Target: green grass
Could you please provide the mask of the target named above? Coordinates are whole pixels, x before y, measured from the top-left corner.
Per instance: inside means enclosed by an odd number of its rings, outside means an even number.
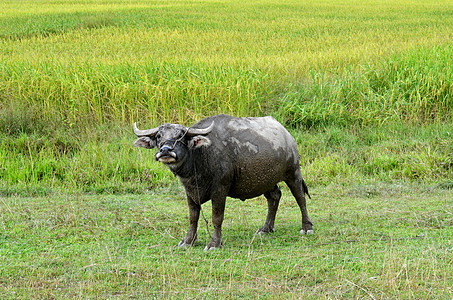
[[[328,124],[346,125],[355,124],[378,126],[387,123],[395,123],[423,124],[435,122],[450,122],[452,118],[453,96],[453,87],[451,83],[453,78],[453,59],[453,49],[450,45],[444,47],[422,48],[405,52],[390,56],[376,65],[366,65],[359,71],[345,71],[342,75],[333,77],[315,73],[308,83],[299,83],[289,86],[286,92],[276,101],[279,108],[277,114],[290,126],[303,126],[307,128]]]
[[[286,186],[277,218],[275,233],[264,237],[253,235],[265,219],[266,203],[263,197],[244,202],[232,199],[228,200],[224,226],[224,246],[222,250],[205,253],[203,249],[210,237],[203,221],[199,225],[199,243],[191,249],[181,250],[175,246],[184,235],[188,225],[187,208],[182,189],[178,187],[155,191],[147,195],[97,196],[59,194],[51,197],[26,198],[22,197],[0,198],[0,260],[0,293],[3,299],[32,298],[183,298],[241,297],[300,298],[308,299],[337,298],[436,298],[447,299],[453,297],[453,275],[451,270],[453,245],[452,190],[395,185],[375,185],[375,193],[369,193],[369,187],[358,186],[348,189],[340,186],[312,190],[313,200],[309,201],[308,208],[315,225],[315,235],[299,237],[300,213]],[[210,204],[203,206],[204,215],[210,219]]]
[[[162,165],[154,161],[155,150],[143,150],[130,146],[134,140],[132,132],[116,127],[110,128],[98,127],[82,133],[70,133],[66,136],[52,133],[30,134],[19,133],[10,137],[4,137],[0,143],[0,195],[22,195],[27,196],[57,193],[63,190],[67,192],[84,192],[97,194],[140,193],[175,182],[174,176]],[[372,184],[376,182],[396,182],[405,183],[416,182],[422,184],[447,184],[453,181],[453,145],[452,140],[453,126],[448,124],[439,124],[420,127],[416,126],[394,124],[376,128],[355,126],[341,127],[334,125],[308,130],[290,129],[298,144],[302,172],[309,186],[327,186],[331,184],[349,185],[354,184]]]
[[[2,299],[55,298],[262,298],[449,298],[453,296],[452,254],[453,122],[453,49],[451,41],[453,4],[449,1],[285,1],[112,1],[0,1],[0,226],[0,295]],[[132,122],[137,121],[141,129],[165,122],[178,122],[188,126],[204,117],[219,113],[246,116],[273,115],[289,129],[298,142],[303,174],[313,197],[308,206],[317,234],[305,238],[297,235],[300,219],[297,207],[286,188],[277,219],[275,233],[263,238],[253,234],[264,222],[266,207],[263,197],[244,202],[228,200],[224,232],[225,247],[220,251],[206,253],[202,250],[209,237],[204,221],[200,222],[199,245],[184,252],[174,247],[187,230],[187,210],[182,189],[170,172],[153,160],[153,152],[133,148]],[[202,209],[209,220],[209,203]]]
[[[377,128],[371,127],[361,127],[343,128],[335,126],[304,132],[300,135],[300,131],[295,130],[293,134],[298,142],[303,173],[309,183],[315,186],[333,183],[349,185],[350,184],[377,182],[409,182],[430,183],[446,181],[451,181],[453,177],[452,162],[452,125],[435,125],[423,127],[408,126],[399,124]]]

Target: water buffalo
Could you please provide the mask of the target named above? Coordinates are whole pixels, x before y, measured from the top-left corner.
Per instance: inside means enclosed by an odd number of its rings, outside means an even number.
[[[281,195],[278,183],[283,181],[288,185],[300,208],[302,216],[301,234],[313,234],[313,225],[307,213],[305,193],[309,196],[307,187],[301,175],[297,145],[294,139],[286,129],[272,117],[251,118],[238,118],[226,115],[217,115],[202,120],[189,128],[176,124],[164,124],[150,130],[139,130],[134,123],[134,132],[138,137],[133,146],[148,148],[158,148],[155,159],[166,165],[179,179],[185,188],[189,209],[190,225],[186,236],[179,242],[178,247],[192,246],[197,238],[197,227],[202,203],[212,200],[212,221],[214,228],[214,234],[204,250],[216,249],[222,246],[221,228],[224,217],[225,202],[227,196],[243,200],[253,198],[264,194],[268,203],[268,212],[266,222],[256,233],[268,233],[274,231],[274,223]]]

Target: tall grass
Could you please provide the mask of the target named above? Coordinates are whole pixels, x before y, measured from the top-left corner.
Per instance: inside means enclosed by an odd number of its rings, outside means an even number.
[[[135,117],[134,111],[147,112],[154,123],[170,120],[190,122],[219,111],[241,115],[272,113],[264,104],[275,97],[275,93],[302,82],[308,85],[320,86],[324,84],[310,78],[310,74],[331,81],[340,86],[345,69],[362,76],[364,66],[372,66],[367,72],[387,72],[386,67],[380,68],[389,58],[389,54],[411,55],[419,46],[425,49],[425,55],[437,54],[444,67],[450,65],[451,49],[442,53],[438,50],[449,44],[452,21],[448,16],[453,6],[447,1],[427,5],[403,0],[384,4],[380,2],[366,3],[351,1],[338,5],[331,1],[307,2],[291,1],[281,5],[271,1],[258,1],[247,3],[228,1],[215,3],[208,1],[189,2],[177,1],[167,5],[154,1],[138,1],[121,4],[99,1],[64,2],[60,5],[34,3],[28,7],[7,1],[1,17],[1,52],[0,93],[2,99],[33,103],[46,110],[69,114],[71,110],[77,109],[76,115],[91,114],[101,123],[105,119],[130,122]],[[386,85],[394,82],[405,67],[413,68],[413,61],[404,60],[393,70],[394,76]],[[421,69],[418,75],[423,78],[430,75],[428,70]],[[430,79],[440,80],[438,68]],[[451,75],[443,84],[451,86]],[[350,100],[361,102],[360,94]],[[323,103],[322,97],[312,102]],[[380,90],[381,86],[372,86],[373,90]],[[410,73],[407,79],[415,80]],[[359,88],[365,83],[358,81]],[[22,14],[16,13],[20,6]]]
[[[145,127],[165,122],[177,122],[189,125],[205,116],[220,113],[244,116],[273,115],[300,137],[307,128],[315,136],[337,126],[349,129],[353,137],[357,128],[383,125],[382,134],[390,134],[394,124],[435,126],[452,121],[452,65],[453,49],[451,42],[453,4],[449,1],[422,3],[405,0],[388,2],[334,1],[287,1],[283,3],[272,1],[173,1],[169,2],[138,0],[123,3],[87,0],[51,2],[35,1],[1,1],[0,24],[0,182],[7,194],[15,190],[12,185],[55,186],[66,185],[87,190],[134,190],[143,182],[152,187],[161,179],[170,180],[167,173],[130,148],[130,123],[137,121]],[[321,152],[327,155],[324,159],[315,155],[305,158],[308,163],[316,161],[331,171],[312,170],[318,177],[312,181],[328,183],[338,173],[350,179],[362,176],[368,179],[376,175],[364,161],[340,165],[336,163],[343,152]],[[451,180],[451,171],[436,173],[434,166],[420,176],[398,175],[399,179],[427,178],[433,180]],[[449,148],[436,148],[434,139],[428,142],[436,157],[433,166],[449,160]],[[395,159],[401,175],[409,162],[399,157],[384,158],[373,162],[392,168]],[[378,146],[371,151],[377,153],[387,148]],[[403,127],[395,130],[399,133],[408,131]],[[447,131],[451,128],[446,125],[439,130]],[[138,184],[129,183],[138,177]]]
[[[381,125],[385,123],[400,122],[411,124],[422,124],[451,121],[453,116],[453,47],[449,46],[429,48],[422,48],[392,55],[376,65],[363,65],[360,71],[345,70],[342,74],[334,77],[318,73],[313,73],[310,81],[289,86],[287,91],[277,101],[279,115],[289,126],[301,126],[308,128],[325,124],[349,125],[353,124],[368,125]]]
[[[222,112],[231,114],[256,115],[260,107],[259,100],[263,95],[259,95],[265,76],[260,71],[236,69],[229,67],[216,68],[188,65],[154,65],[146,63],[140,66],[133,66],[126,63],[119,66],[97,65],[64,65],[44,63],[38,66],[30,63],[24,64],[18,69],[6,67],[3,71],[5,87],[4,93],[11,101],[24,102],[29,106],[43,108],[42,114],[55,115],[71,125],[80,120],[102,123],[116,122],[127,125],[133,120],[170,120],[184,122],[199,119],[209,113],[218,113]]]

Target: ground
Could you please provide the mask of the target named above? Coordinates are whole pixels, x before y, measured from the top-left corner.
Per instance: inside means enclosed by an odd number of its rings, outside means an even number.
[[[13,197],[0,198],[0,255],[0,293],[3,299],[30,298],[142,298],[155,297],[182,298],[219,297],[232,298],[238,296],[257,298],[263,296],[293,298],[440,298],[451,298],[453,294],[453,226],[453,191],[439,187],[424,187],[390,184],[375,184],[355,187],[328,186],[312,189],[312,199],[308,203],[309,213],[315,225],[315,234],[311,236],[299,236],[300,212],[288,189],[283,186],[283,196],[277,216],[275,233],[264,236],[254,234],[265,220],[267,205],[263,197],[244,202],[228,198],[223,231],[225,245],[220,251],[203,252],[212,232],[209,203],[203,206],[203,213],[209,224],[200,218],[198,245],[183,251],[176,246],[188,227],[188,212],[182,189],[177,185],[140,195],[73,195],[59,194],[38,198]]]

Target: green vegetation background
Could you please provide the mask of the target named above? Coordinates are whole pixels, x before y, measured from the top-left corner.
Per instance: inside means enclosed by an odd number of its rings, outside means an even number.
[[[132,148],[131,123],[136,120],[142,129],[155,126],[163,122],[178,122],[189,126],[203,117],[219,113],[246,116],[272,115],[288,127],[299,142],[305,177],[310,185],[378,181],[424,181],[451,184],[453,151],[452,141],[453,87],[452,3],[448,1],[425,2],[421,1],[284,1],[141,1],[105,1],[3,1],[0,18],[0,194],[43,194],[60,189],[93,192],[141,192],[173,180],[163,168],[152,161],[151,154]]]

